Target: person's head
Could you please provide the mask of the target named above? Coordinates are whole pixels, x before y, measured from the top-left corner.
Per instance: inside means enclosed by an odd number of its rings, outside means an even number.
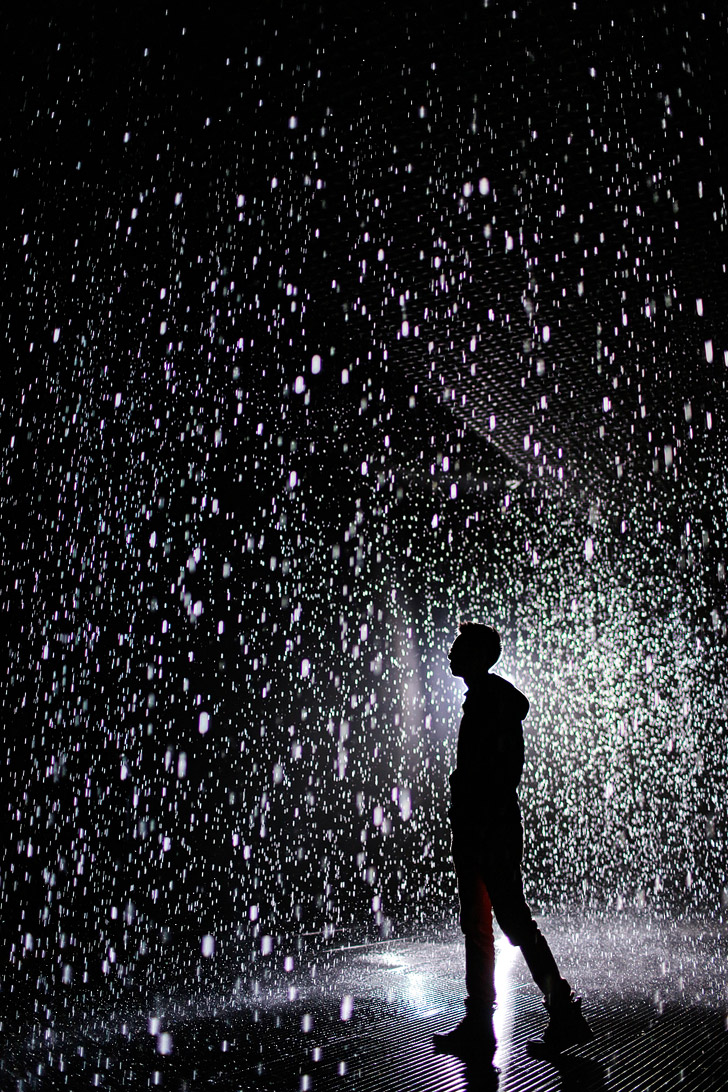
[[[460,621],[459,633],[448,655],[452,674],[457,677],[463,677],[466,681],[488,672],[500,657],[502,649],[500,636],[495,628],[486,624],[467,621]]]

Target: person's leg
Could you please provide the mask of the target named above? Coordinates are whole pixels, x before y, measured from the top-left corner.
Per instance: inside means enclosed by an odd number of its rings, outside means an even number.
[[[550,948],[534,919],[524,896],[521,869],[522,847],[522,829],[519,822],[518,829],[508,832],[490,847],[484,858],[483,873],[492,904],[493,912],[499,925],[512,944],[520,947],[533,978],[544,995],[544,1002],[551,1018],[544,1036],[543,1045],[553,1051],[590,1040],[592,1033],[580,1010],[580,999],[575,998],[568,982],[562,976]]]
[[[468,1011],[491,1012],[495,998],[494,981],[495,954],[491,900],[484,880],[478,856],[469,854],[455,856],[460,912],[460,925],[465,938],[465,974]]]
[[[483,874],[496,919],[500,927],[512,944],[520,947],[533,978],[547,999],[561,990],[562,977],[548,943],[535,922],[524,895],[521,868],[523,837],[520,821],[514,821],[507,830],[499,832],[500,836],[489,845],[483,859]]]
[[[495,997],[494,984],[495,953],[491,903],[483,877],[481,865],[481,855],[476,845],[454,842],[453,849],[460,907],[460,923],[465,939],[466,1018],[449,1034],[433,1036],[436,1050],[465,1057],[492,1052],[495,1044],[492,1022],[492,1014]]]

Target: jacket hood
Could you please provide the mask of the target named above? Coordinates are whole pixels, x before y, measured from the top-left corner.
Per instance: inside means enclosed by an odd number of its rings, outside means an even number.
[[[502,714],[522,722],[529,712],[530,704],[526,696],[511,683],[499,675],[489,672],[483,679],[469,688],[466,697],[472,694],[475,699],[481,696],[490,701],[497,701]]]

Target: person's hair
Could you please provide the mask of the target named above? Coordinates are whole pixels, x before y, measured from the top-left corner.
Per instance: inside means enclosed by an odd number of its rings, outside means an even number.
[[[502,652],[502,645],[500,635],[494,627],[486,624],[463,620],[459,624],[459,635],[474,649],[481,655],[488,669],[494,665],[500,657]]]

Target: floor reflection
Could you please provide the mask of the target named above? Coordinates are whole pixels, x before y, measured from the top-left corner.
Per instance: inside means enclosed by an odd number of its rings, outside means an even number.
[[[706,1091],[725,1087],[728,1053],[725,1017],[724,971],[728,942],[714,922],[593,914],[543,919],[557,956],[582,996],[595,1041],[550,1060],[530,1056],[527,1043],[542,1033],[547,1016],[518,951],[500,938],[496,971],[498,999],[494,1022],[497,1044],[494,1058],[475,1059],[468,1064],[433,1052],[432,1035],[449,1029],[463,1017],[463,954],[461,938],[453,927],[423,931],[404,939],[309,947],[262,972],[220,965],[194,988],[182,978],[150,979],[147,989],[66,988],[59,993],[30,982],[5,980],[1,997],[4,1044],[0,1074],[2,1089],[117,1088],[157,1086],[169,1089],[272,1090],[452,1090],[623,1092],[649,1087],[652,1092],[697,1086]]]
[[[497,1045],[494,1064],[502,1070],[507,1069],[512,1047],[515,1010],[512,1000],[512,992],[511,987],[517,964],[521,957],[519,950],[515,948],[503,937],[497,942],[496,953],[495,980],[497,1002],[493,1022]]]

